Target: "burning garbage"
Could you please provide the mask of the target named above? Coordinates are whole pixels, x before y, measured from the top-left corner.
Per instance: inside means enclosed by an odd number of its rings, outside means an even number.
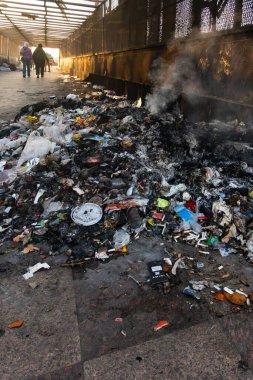
[[[247,141],[247,148],[237,151],[234,160],[231,152],[223,156],[228,143],[223,136],[229,132],[231,148],[238,136],[238,129],[234,129],[234,122],[221,126],[218,121],[199,125],[189,124],[177,110],[159,116],[150,114],[139,102],[138,107],[113,93],[99,88],[94,88],[83,97],[70,94],[61,102],[28,110],[13,123],[4,126],[1,132],[0,181],[0,201],[1,209],[0,234],[1,244],[12,241],[16,249],[27,255],[35,255],[34,264],[41,251],[38,247],[45,243],[48,248],[43,250],[44,256],[66,254],[65,266],[87,266],[92,260],[108,263],[111,259],[127,254],[131,255],[131,243],[141,236],[156,237],[171,244],[187,244],[198,253],[198,257],[240,255],[249,265],[253,263],[253,182],[251,176],[253,169],[253,148]],[[144,282],[129,275],[137,284],[162,287],[165,294],[173,287],[178,286],[178,277],[183,270],[200,272],[206,266],[200,259],[189,257],[183,257],[177,252],[166,253],[163,260],[148,260],[147,265],[149,275]],[[237,305],[248,305],[251,295],[238,293],[236,289],[231,295],[223,288],[216,289],[218,285],[213,282],[193,280],[181,290],[181,294],[197,301],[201,300],[201,292],[207,289],[220,291],[215,299],[225,299]],[[246,144],[248,131],[244,131],[243,138]],[[30,267],[24,277],[32,276]],[[39,267],[49,268],[46,263]]]

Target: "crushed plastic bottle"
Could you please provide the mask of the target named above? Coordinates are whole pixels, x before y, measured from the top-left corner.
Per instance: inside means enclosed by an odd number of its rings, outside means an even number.
[[[197,217],[189,210],[183,205],[179,205],[174,208],[174,211],[180,216],[183,221],[189,223],[190,226],[194,232],[199,233],[202,231],[202,227],[201,226],[197,221]]]

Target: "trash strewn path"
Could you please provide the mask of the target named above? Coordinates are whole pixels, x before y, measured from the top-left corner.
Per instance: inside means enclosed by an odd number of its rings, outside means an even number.
[[[253,375],[252,335],[253,269],[253,226],[252,147],[248,141],[253,127],[236,121],[190,125],[178,111],[177,106],[171,106],[170,112],[157,116],[151,115],[139,102],[131,103],[111,92],[70,78],[64,81],[72,91],[65,99],[52,98],[43,103],[21,109],[15,123],[2,123],[0,134],[1,153],[0,162],[0,288],[2,304],[0,311],[0,350],[3,379],[19,380],[42,379],[141,379],[251,379]]]
[[[37,79],[34,70],[31,73],[31,78],[22,78],[22,72],[17,71],[7,72],[0,72],[1,103],[0,108],[0,120],[8,120],[13,119],[22,107],[26,105],[38,102],[46,98],[50,95],[58,95],[63,94],[63,90],[64,86],[62,80],[62,75],[56,71],[46,72],[44,78]]]

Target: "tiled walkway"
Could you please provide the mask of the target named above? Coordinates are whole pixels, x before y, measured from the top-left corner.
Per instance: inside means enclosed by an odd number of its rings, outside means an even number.
[[[61,74],[55,70],[52,72],[46,72],[44,78],[37,79],[35,75],[35,71],[32,71],[30,78],[22,78],[22,72],[18,71],[14,72],[0,72],[0,120],[8,120],[13,119],[20,109],[22,107],[26,105],[38,102],[44,99],[48,99],[48,95],[61,95],[64,88],[62,81],[62,74]]]

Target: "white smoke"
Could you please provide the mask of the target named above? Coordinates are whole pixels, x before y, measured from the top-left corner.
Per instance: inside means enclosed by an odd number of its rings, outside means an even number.
[[[168,63],[164,58],[159,58],[154,62],[151,70],[150,77],[151,81],[154,85],[152,93],[147,95],[146,100],[146,106],[151,114],[158,114],[162,112],[166,109],[168,105],[177,99],[178,97],[186,87],[189,87],[189,83],[193,83],[194,71],[193,64],[189,58],[185,55],[181,54],[175,58],[174,62]]]

